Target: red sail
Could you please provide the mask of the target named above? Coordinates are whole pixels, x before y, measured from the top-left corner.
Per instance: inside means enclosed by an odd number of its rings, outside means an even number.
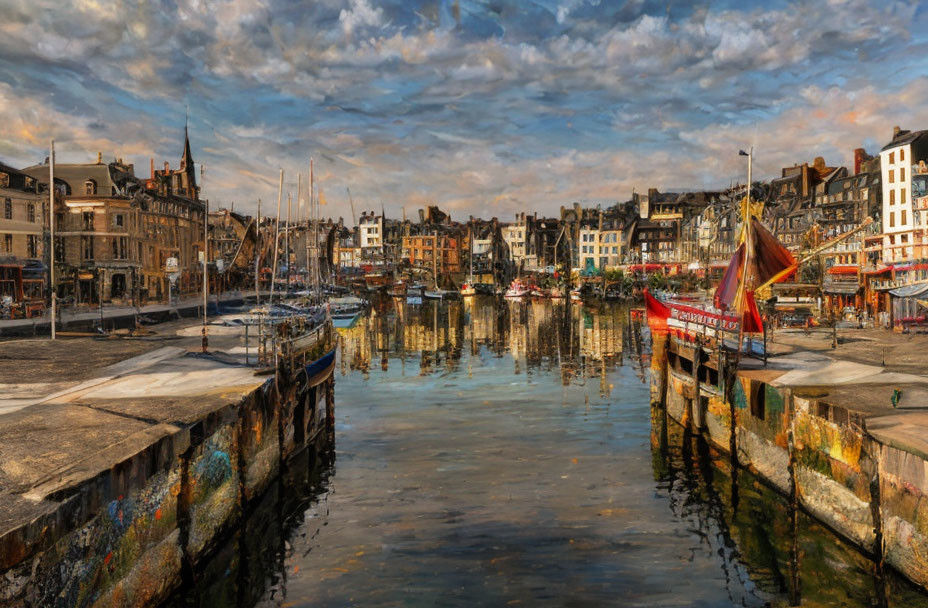
[[[736,301],[741,281],[744,258],[745,245],[741,244],[733,255],[720,283],[717,288],[714,298],[714,303],[715,307],[723,311],[731,308]]]
[[[756,303],[753,292],[749,291],[745,293],[745,309],[742,318],[742,329],[744,333],[763,333],[764,329],[763,322]]]
[[[739,246],[732,258],[715,293],[714,303],[717,308],[724,310],[735,308],[744,309],[746,303],[744,299],[746,291],[755,291],[773,283],[783,280],[796,268],[797,263],[793,256],[756,218],[752,218],[752,250],[749,259],[749,268],[745,269],[746,248],[744,242]]]
[[[795,258],[756,218],[752,218],[754,251],[751,260],[755,270],[752,283],[745,288],[749,291],[753,291],[782,280],[798,265]]]
[[[670,309],[651,295],[648,289],[643,291],[645,299],[648,325],[653,333],[667,333],[668,329],[667,320],[670,315]]]

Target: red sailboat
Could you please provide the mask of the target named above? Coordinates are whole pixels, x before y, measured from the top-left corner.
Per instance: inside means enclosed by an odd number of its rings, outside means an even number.
[[[686,341],[695,341],[699,336],[713,341],[724,338],[725,334],[739,336],[736,344],[740,344],[742,334],[763,333],[763,322],[754,297],[755,292],[783,279],[796,269],[796,259],[752,214],[743,231],[743,238],[715,292],[712,303],[703,305],[671,299],[659,300],[646,290],[645,296],[649,327],[653,333],[669,334]]]

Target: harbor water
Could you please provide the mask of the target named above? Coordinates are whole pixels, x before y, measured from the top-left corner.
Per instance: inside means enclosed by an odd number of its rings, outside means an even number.
[[[803,513],[794,511],[783,497],[674,424],[648,403],[648,336],[634,312],[622,304],[580,305],[563,301],[509,301],[481,298],[413,306],[386,299],[342,335],[336,381],[336,439],[334,453],[320,459],[308,454],[298,458],[172,603],[189,606],[604,606],[928,606],[928,598],[891,571],[883,569]]]

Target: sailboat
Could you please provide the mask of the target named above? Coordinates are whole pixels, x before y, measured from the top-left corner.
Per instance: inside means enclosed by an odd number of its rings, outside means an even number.
[[[731,259],[711,303],[699,303],[670,297],[659,299],[648,290],[644,292],[648,322],[652,333],[670,335],[687,343],[705,339],[710,343],[725,342],[726,335],[738,337],[734,343],[740,352],[742,337],[746,334],[764,333],[764,325],[755,300],[755,293],[789,276],[798,267],[795,258],[757,219],[757,213],[747,198],[743,201],[744,215],[741,242]]]

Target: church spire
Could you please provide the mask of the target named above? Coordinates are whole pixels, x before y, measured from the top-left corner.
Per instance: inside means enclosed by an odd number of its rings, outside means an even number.
[[[191,151],[188,131],[188,127],[185,120],[185,140],[184,149],[181,161],[181,170],[187,170],[189,165],[191,171],[193,168],[193,160]]]

